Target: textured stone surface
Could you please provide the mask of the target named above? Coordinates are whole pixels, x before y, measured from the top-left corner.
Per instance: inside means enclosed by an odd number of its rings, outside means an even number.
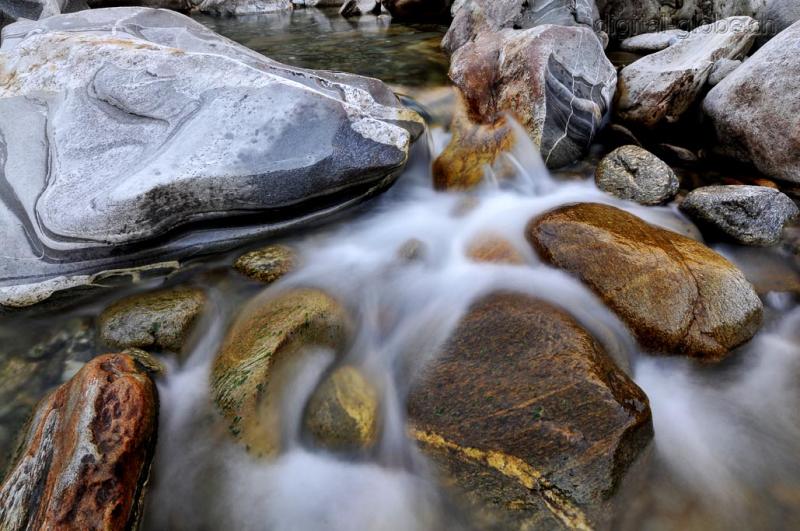
[[[619,198],[633,201],[646,205],[656,205],[664,203],[670,200],[677,194],[679,187],[679,180],[671,168],[656,156],[639,147],[630,145],[621,147],[612,152],[601,160],[596,170],[595,179],[598,187],[602,190]]]
[[[366,378],[359,369],[351,366],[343,366],[338,368],[322,382],[312,395],[306,408],[304,419],[304,427],[312,436],[317,444],[330,450],[350,451],[370,447],[376,443],[380,413],[378,392]]]
[[[680,206],[681,210],[703,227],[707,228],[745,245],[770,246],[779,243],[784,226],[789,222],[797,218],[800,212],[794,202],[787,196],[778,190],[760,186],[709,186],[696,189],[689,193]]]
[[[544,260],[577,276],[602,298],[607,305],[628,325],[644,347],[663,353],[680,353],[710,361],[722,359],[735,347],[750,339],[761,325],[762,303],[742,273],[730,262],[704,245],[673,232],[655,227],[624,211],[605,205],[585,203],[558,208],[532,221],[527,228],[528,239]]]
[[[599,17],[594,0],[461,0],[453,3],[453,20],[443,42],[443,47],[451,54],[468,42],[475,39],[480,33],[494,32],[505,28],[528,29],[541,25],[549,24],[565,26],[579,26],[594,27]]]
[[[37,20],[64,13],[70,13],[83,10],[88,8],[86,0],[0,0],[0,28],[19,19]]]
[[[347,0],[342,5],[339,12],[343,17],[354,17],[369,14],[380,14],[380,2],[376,0]]]
[[[158,405],[156,387],[144,370],[127,355],[113,354],[96,358],[39,405],[12,468],[0,488],[0,528],[9,531],[36,529],[135,529],[140,513],[156,437]]]
[[[617,75],[595,34],[590,28],[543,25],[525,31],[509,30],[479,35],[477,39],[463,46],[453,55],[450,76],[463,93],[470,118],[476,123],[494,124],[505,112],[514,115],[540,150],[548,166],[557,167],[573,162],[587,149],[610,108],[616,86]]]
[[[643,34],[628,38],[622,41],[620,48],[625,51],[640,53],[651,53],[663,50],[675,44],[688,36],[689,32],[678,29]]]
[[[735,60],[723,59],[716,62],[709,76],[708,81],[708,86],[715,86],[721,82],[726,77],[742,65],[742,60]]]
[[[101,338],[110,348],[119,349],[135,348],[165,350],[180,352],[195,322],[202,312],[207,300],[204,291],[198,288],[178,288],[140,294],[125,298],[112,304],[101,313],[98,322]]]
[[[421,372],[409,391],[408,410],[412,433],[425,453],[433,458],[445,474],[483,511],[494,514],[495,528],[504,529],[568,527],[586,529],[593,525],[581,507],[602,501],[611,494],[627,468],[653,435],[647,396],[613,362],[591,336],[568,314],[545,302],[524,295],[495,293],[474,304],[440,353]]]
[[[800,183],[800,129],[797,118],[800,113],[800,100],[796,96],[800,91],[800,78],[795,74],[800,68],[800,55],[796,52],[800,44],[800,21],[771,40],[710,91],[704,102],[704,110],[711,119],[718,135],[716,147],[724,154],[742,161],[751,162],[763,173],[773,178]]]
[[[5,28],[0,60],[0,190],[4,203],[0,213],[0,232],[6,248],[0,266],[0,305],[29,305],[57,291],[90,283],[97,272],[170,260],[232,246],[242,239],[261,236],[324,216],[388,186],[405,165],[411,138],[423,131],[420,117],[401,107],[393,93],[377,80],[343,74],[311,71],[281,65],[215,34],[190,19],[171,11],[140,8],[113,8],[56,16],[37,22],[19,22]]]
[[[270,245],[263,248],[243,254],[234,263],[235,269],[249,278],[269,284],[277,280],[292,271],[297,265],[297,258],[294,250],[290,247],[283,245]]]
[[[292,6],[291,0],[201,0],[194,8],[198,11],[219,16],[232,16],[249,15],[269,13],[280,11],[291,10]]]
[[[695,29],[686,38],[662,51],[647,56],[624,68],[620,74],[617,113],[625,120],[649,127],[677,121],[697,99],[716,62],[722,59],[740,59],[748,52],[755,40],[758,30],[758,23],[750,17],[734,17]]]
[[[274,455],[279,448],[281,432],[279,404],[283,383],[280,378],[274,378],[274,373],[290,366],[301,357],[302,350],[306,348],[323,347],[335,350],[342,348],[347,337],[350,324],[345,311],[328,294],[312,289],[296,289],[265,301],[258,299],[245,308],[228,333],[221,349],[212,366],[211,381],[212,398],[224,417],[233,436],[240,440],[256,455]]]

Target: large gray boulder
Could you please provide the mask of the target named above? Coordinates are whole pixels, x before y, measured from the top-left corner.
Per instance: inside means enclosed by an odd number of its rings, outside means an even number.
[[[527,30],[506,29],[496,32],[481,33],[476,39],[459,48],[452,58],[450,76],[464,97],[470,119],[483,124],[495,123],[506,115],[514,116],[539,148],[546,163],[551,167],[558,167],[575,161],[586,151],[610,109],[617,83],[616,71],[605,55],[602,45],[590,28],[583,26],[567,26],[546,24]]]
[[[750,17],[732,17],[696,29],[681,41],[661,51],[645,57],[625,67],[620,74],[617,111],[621,119],[647,127],[676,122],[691,106],[697,99],[717,62],[724,59],[740,59],[751,49],[758,32],[758,23]]]
[[[800,113],[800,75],[800,21],[770,41],[711,90],[704,101],[704,110],[713,122],[718,138],[717,149],[724,154],[741,161],[752,163],[763,173],[773,178],[800,183],[800,129],[797,124]]]
[[[195,9],[201,12],[218,16],[235,16],[260,14],[291,10],[292,6],[291,0],[202,0],[196,3]]]
[[[702,226],[744,245],[769,246],[777,244],[780,240],[784,226],[799,216],[798,208],[790,198],[776,189],[759,186],[708,186],[696,189],[689,193],[680,206],[681,210]]]
[[[187,17],[171,11],[142,8],[113,8],[52,17],[40,22],[21,22],[5,27],[0,55],[0,214],[0,235],[4,244],[0,267],[0,306],[24,306],[43,300],[57,291],[93,283],[110,270],[171,265],[181,258],[227,247],[333,213],[388,186],[404,167],[412,139],[423,131],[420,117],[401,106],[392,92],[377,80],[342,74],[310,71],[282,65],[217,35]]]
[[[443,41],[443,46],[449,53],[453,53],[464,44],[475,39],[479,33],[490,32],[508,28],[521,29],[529,29],[540,25],[549,24],[568,26],[583,26],[594,27],[600,18],[594,0],[457,0],[452,5],[453,21]]]

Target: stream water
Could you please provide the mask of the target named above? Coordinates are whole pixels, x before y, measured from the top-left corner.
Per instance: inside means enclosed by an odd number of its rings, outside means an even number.
[[[168,371],[158,384],[161,401],[159,439],[144,523],[145,530],[278,530],[323,529],[418,530],[470,528],[434,485],[429,468],[405,434],[404,400],[410,375],[445,339],[474,299],[497,288],[529,293],[567,309],[590,330],[649,396],[654,420],[653,464],[643,489],[621,494],[619,514],[613,518],[615,529],[770,529],[800,527],[800,308],[796,294],[765,292],[767,315],[761,333],[722,364],[709,368],[680,358],[656,358],[640,352],[627,330],[579,281],[540,263],[523,237],[523,227],[535,215],[562,204],[583,201],[606,202],[632,212],[650,222],[698,239],[699,234],[674,207],[642,207],[613,199],[597,190],[592,179],[562,179],[549,174],[531,143],[520,143],[508,157],[517,169],[515,177],[490,184],[470,195],[439,193],[431,187],[430,162],[447,137],[437,128],[416,144],[409,167],[392,189],[333,225],[285,237],[298,250],[302,267],[266,289],[236,274],[228,265],[243,250],[199,264],[167,282],[204,286],[211,302],[182,360],[164,356]],[[319,286],[341,300],[356,318],[357,335],[344,359],[335,360],[329,351],[310,352],[307,364],[295,374],[283,403],[284,451],[275,462],[252,459],[215,421],[208,390],[210,365],[233,318],[254,300],[263,300],[291,286]],[[307,67],[335,69],[376,76],[397,85],[437,87],[445,83],[446,61],[437,47],[445,28],[386,25],[376,16],[349,23],[327,11],[298,10],[291,14],[223,19],[198,18],[214,30],[281,61]],[[300,428],[303,405],[322,373],[338,362],[360,367],[381,392],[383,422],[378,448],[367,455],[347,458],[312,449]],[[106,303],[131,291],[126,287],[91,304],[53,315],[9,317],[0,325],[0,340],[5,351],[23,351],[77,319],[96,316]],[[525,266],[478,264],[465,257],[468,244],[482,234],[501,235],[523,253]],[[754,256],[720,246],[719,250],[757,276],[775,259],[788,268],[785,274],[798,276],[798,270],[778,251],[763,251]],[[0,434],[19,428],[12,405],[0,405]],[[415,241],[421,256],[413,262],[399,258],[398,251],[409,241]],[[36,384],[43,392],[69,375],[55,374]],[[137,291],[160,285],[155,281],[134,287]]]

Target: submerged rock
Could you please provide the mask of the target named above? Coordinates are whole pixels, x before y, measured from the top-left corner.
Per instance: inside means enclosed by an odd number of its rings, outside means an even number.
[[[39,405],[13,464],[0,489],[0,528],[9,531],[32,529],[135,529],[139,519],[156,438],[158,403],[156,387],[146,372],[129,357],[120,353],[97,357]]]
[[[712,121],[717,133],[717,149],[724,154],[741,161],[753,163],[759,171],[773,178],[800,183],[800,130],[797,126],[797,117],[800,112],[800,100],[796,96],[800,91],[800,78],[796,75],[800,67],[800,55],[796,52],[800,44],[800,21],[774,38],[710,91],[704,102],[703,108]]]
[[[762,304],[753,288],[738,269],[727,260],[702,244],[673,232],[652,226],[629,213],[606,205],[584,203],[558,208],[532,221],[526,230],[529,241],[544,260],[575,275],[590,287],[631,329],[644,347],[663,353],[680,353],[710,361],[725,358],[731,349],[750,339],[761,325]]]
[[[494,124],[504,114],[510,114],[518,120],[540,151],[548,167],[558,167],[575,161],[585,152],[610,109],[617,78],[615,69],[606,57],[601,44],[591,29],[581,26],[574,27],[543,25],[527,30],[503,30],[499,32],[479,35],[476,40],[464,45],[453,55],[450,76],[464,96],[470,118],[477,123]]]
[[[778,190],[761,186],[709,186],[696,189],[689,193],[679,207],[700,225],[722,234],[744,245],[769,246],[779,243],[784,226],[800,215],[798,208],[790,198]]]
[[[695,103],[716,62],[723,59],[741,59],[753,45],[758,32],[758,23],[750,17],[734,17],[698,28],[690,33],[686,38],[662,51],[647,56],[624,68],[620,73],[617,112],[624,120],[648,127],[675,122]]]
[[[335,300],[323,292],[313,289],[296,289],[265,301],[257,299],[247,307],[228,332],[219,354],[213,362],[211,376],[211,395],[216,405],[225,418],[232,436],[242,441],[255,455],[274,455],[280,447],[281,437],[280,415],[282,394],[287,382],[281,380],[281,375],[288,377],[293,364],[301,361],[303,349],[326,348],[339,352],[347,339],[350,325],[348,316]]]
[[[514,265],[522,265],[526,263],[525,258],[515,246],[501,235],[490,233],[481,233],[470,242],[467,247],[466,254],[474,262]]]
[[[344,366],[336,369],[313,393],[306,408],[303,425],[319,445],[332,450],[352,451],[373,446],[377,439],[378,425],[380,412],[378,392],[357,368],[350,366]]]
[[[4,179],[0,225],[5,250],[0,265],[0,306],[27,306],[60,291],[94,283],[99,273],[163,263],[232,247],[245,239],[256,238],[318,219],[388,187],[407,161],[410,141],[423,130],[417,113],[402,108],[396,96],[380,81],[344,74],[312,71],[281,65],[217,35],[191,19],[171,11],[140,8],[112,8],[57,16],[38,22],[20,22],[4,28],[0,62],[0,174]]]
[[[408,411],[411,433],[454,487],[462,491],[480,513],[488,513],[489,527],[499,529],[542,528],[568,528],[587,529],[594,523],[584,508],[609,498],[625,472],[652,437],[651,415],[646,395],[614,363],[597,342],[570,315],[546,302],[519,294],[495,293],[474,304],[439,354],[421,372],[413,382],[408,399]]]
[[[479,34],[494,32],[504,29],[527,29],[546,24],[565,26],[582,26],[593,28],[600,17],[593,0],[462,0],[453,3],[453,20],[442,44],[444,49],[452,53],[465,44],[475,39]]]
[[[628,38],[622,41],[620,48],[624,51],[639,53],[651,53],[660,51],[669,47],[679,42],[688,36],[689,32],[678,29],[672,29],[658,32],[643,34]]]
[[[263,248],[243,254],[234,263],[235,269],[249,278],[269,284],[277,280],[292,271],[297,266],[297,258],[294,250],[290,247],[283,245],[270,245]]]
[[[101,339],[111,348],[120,349],[135,348],[165,350],[180,352],[197,319],[202,312],[207,300],[204,291],[198,288],[177,288],[133,295],[116,302],[102,312],[98,321]]]
[[[633,145],[620,147],[602,159],[597,168],[595,178],[598,187],[602,190],[619,198],[633,201],[646,205],[656,205],[664,203],[674,198],[678,191],[680,183],[673,170],[656,156],[639,147]]]

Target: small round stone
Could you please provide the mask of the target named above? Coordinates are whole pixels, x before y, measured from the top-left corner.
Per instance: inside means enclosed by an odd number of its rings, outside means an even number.
[[[657,205],[662,204],[675,197],[679,188],[679,180],[673,171],[667,164],[651,153],[637,146],[629,145],[618,148],[602,159],[596,171],[595,179],[598,188],[621,199],[634,201],[644,205]]]

